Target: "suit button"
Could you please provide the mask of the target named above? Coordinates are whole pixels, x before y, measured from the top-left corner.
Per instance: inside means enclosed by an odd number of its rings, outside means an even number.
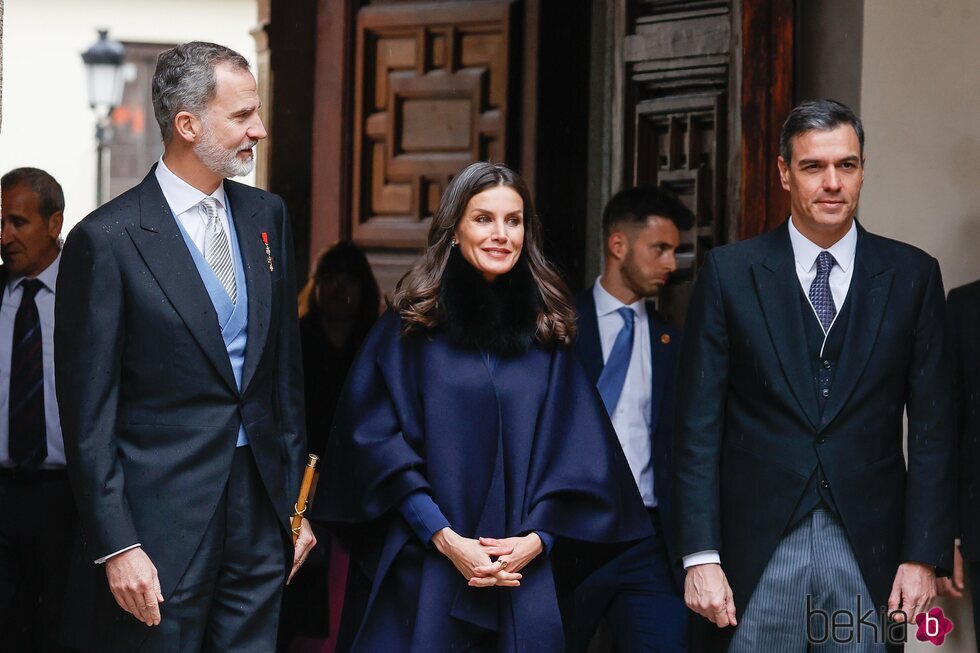
[[[821,395],[825,398],[828,398],[830,393],[830,390],[826,388],[821,391]]]
[[[819,437],[817,441],[817,443],[822,445],[823,444],[826,442],[826,437]]]
[[[823,365],[824,369],[829,369],[831,368],[831,364],[830,362],[825,360],[824,362],[823,360]]]
[[[829,488],[829,483],[826,479],[822,479],[824,480],[821,480],[820,485],[822,488],[827,489]]]

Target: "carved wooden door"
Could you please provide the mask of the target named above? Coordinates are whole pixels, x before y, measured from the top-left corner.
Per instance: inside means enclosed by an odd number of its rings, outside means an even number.
[[[353,240],[365,248],[383,289],[391,289],[424,245],[431,217],[450,178],[463,167],[476,160],[510,161],[511,153],[508,148],[511,1],[423,4],[408,2],[361,7],[356,22],[351,193],[349,233]]]
[[[675,192],[696,215],[696,226],[682,235],[677,274],[660,298],[661,309],[675,324],[682,321],[693,280],[706,252],[715,245],[755,235],[785,218],[784,200],[775,175],[776,143],[779,125],[792,105],[792,0],[626,0],[626,35],[623,47],[625,69],[624,92],[623,185],[660,184]]]

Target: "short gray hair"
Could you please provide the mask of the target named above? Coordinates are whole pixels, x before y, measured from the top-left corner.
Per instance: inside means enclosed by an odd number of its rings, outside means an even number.
[[[65,203],[63,189],[53,176],[41,169],[30,167],[20,167],[12,170],[0,177],[0,192],[5,192],[15,187],[24,186],[34,193],[38,195],[38,211],[42,218],[46,220],[50,219],[55,213],[64,211]]]
[[[179,112],[186,111],[201,117],[208,104],[215,98],[216,88],[215,67],[220,64],[228,64],[237,69],[249,71],[248,61],[239,53],[224,46],[206,42],[195,41],[176,46],[160,54],[152,81],[152,101],[156,120],[160,128],[164,143],[168,143],[172,136],[174,119]]]
[[[865,136],[862,123],[855,113],[846,105],[830,99],[821,99],[803,102],[791,111],[782,128],[779,145],[780,155],[787,164],[791,163],[792,151],[792,139],[800,134],[815,130],[823,131],[836,129],[840,125],[850,125],[854,130],[859,140],[861,156],[863,160]]]

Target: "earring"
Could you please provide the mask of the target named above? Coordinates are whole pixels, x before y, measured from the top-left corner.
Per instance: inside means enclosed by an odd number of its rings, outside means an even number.
[[[451,242],[451,247],[455,247],[457,246],[457,242],[455,238],[453,238]]]

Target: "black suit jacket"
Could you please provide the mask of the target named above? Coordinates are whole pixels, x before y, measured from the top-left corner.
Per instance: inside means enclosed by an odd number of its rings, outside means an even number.
[[[675,383],[679,345],[679,335],[661,317],[651,302],[646,302],[652,361],[651,432],[655,493],[670,560],[674,559],[673,506],[673,487],[670,466],[674,419]],[[574,348],[592,385],[596,385],[604,365],[593,291],[591,287],[576,295],[578,333],[574,342]],[[677,589],[682,591],[684,581],[679,566],[673,576]]]
[[[94,591],[103,602],[108,596],[104,571],[92,561],[139,542],[157,568],[164,598],[169,598],[197,547],[222,494],[230,471],[240,423],[244,425],[261,479],[280,518],[284,543],[289,533],[288,521],[303,465],[303,391],[291,235],[285,207],[280,197],[230,181],[224,184],[235,222],[248,291],[247,345],[240,392],[237,387],[212,302],[152,170],[142,183],[90,214],[70,232],[63,251],[57,291],[55,341],[57,390],[69,472],[78,505],[84,548],[68,605],[85,606]],[[262,235],[267,233],[275,270],[269,270]]]
[[[766,235],[711,251],[700,274],[690,304],[680,362],[675,470],[680,555],[718,549],[738,607],[744,609],[764,568],[788,526],[792,512],[819,460],[862,573],[877,606],[885,605],[897,567],[903,560],[934,564],[940,574],[951,567],[954,520],[953,432],[948,351],[944,343],[944,297],[938,262],[916,248],[859,230],[854,270],[847,301],[852,303],[843,350],[826,408],[820,413],[804,329],[799,282],[786,223]],[[908,469],[903,456],[903,409],[908,412]]]
[[[980,561],[980,415],[977,410],[980,405],[980,326],[980,281],[951,290],[948,299],[948,335],[953,356],[954,382],[956,402],[957,430],[959,437],[960,488],[959,499],[959,532],[961,539],[961,551],[966,558],[972,561]]]

